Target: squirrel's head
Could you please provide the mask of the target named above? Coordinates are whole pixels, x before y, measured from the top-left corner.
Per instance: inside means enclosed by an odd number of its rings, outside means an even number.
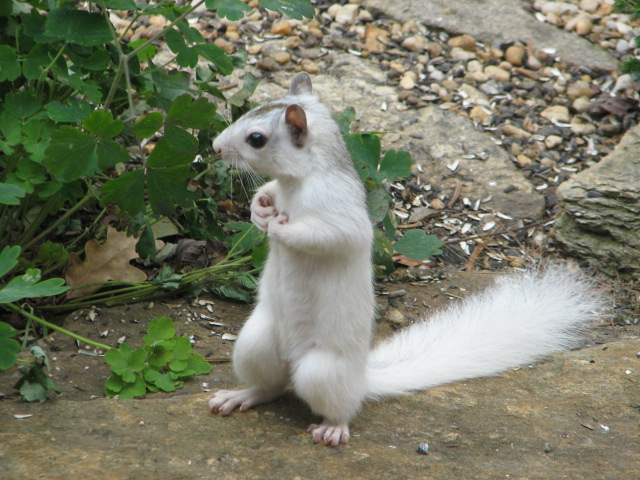
[[[288,95],[282,99],[251,110],[222,132],[213,142],[213,149],[224,159],[236,167],[275,177],[295,177],[304,176],[313,166],[311,161],[313,146],[317,144],[318,137],[333,133],[332,129],[338,130],[328,111],[312,93],[312,85],[310,76],[303,72],[296,75],[292,80]]]

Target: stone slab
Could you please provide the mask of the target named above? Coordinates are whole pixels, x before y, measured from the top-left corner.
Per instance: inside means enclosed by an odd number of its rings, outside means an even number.
[[[208,414],[205,394],[183,395],[153,395],[141,400],[100,399],[80,402],[57,400],[43,404],[5,402],[0,409],[0,479],[61,479],[79,478],[86,480],[137,479],[327,479],[424,478],[525,479],[630,478],[640,470],[639,388],[640,376],[640,340],[625,340],[598,347],[557,355],[533,368],[521,368],[497,377],[457,383],[409,396],[366,405],[352,426],[353,437],[349,445],[334,449],[312,444],[304,428],[314,417],[292,394],[250,412],[222,418]],[[429,443],[429,456],[416,453],[418,443]],[[32,414],[29,418],[16,419],[15,414]],[[228,364],[216,368],[230,371]]]

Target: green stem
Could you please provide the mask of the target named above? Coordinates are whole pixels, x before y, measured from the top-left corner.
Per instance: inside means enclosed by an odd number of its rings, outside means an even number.
[[[228,272],[246,265],[251,262],[251,256],[247,255],[234,260],[228,260],[228,256],[216,265],[188,273],[181,278],[180,285],[177,289],[168,291],[163,288],[161,284],[154,284],[147,282],[135,284],[130,284],[111,282],[104,282],[93,284],[108,287],[123,285],[119,288],[96,292],[81,298],[69,300],[66,304],[42,306],[40,309],[60,311],[89,307],[98,303],[110,306],[125,303],[129,301],[146,301],[172,294],[176,294],[186,291],[213,276],[220,278],[229,279],[231,275],[220,272]],[[87,287],[83,284],[82,288]]]
[[[68,218],[72,215],[78,210],[84,207],[85,204],[93,198],[93,193],[90,187],[87,192],[83,198],[66,212],[62,215],[50,226],[42,232],[36,237],[32,239],[27,243],[23,246],[23,250],[26,250],[46,237]]]
[[[0,306],[11,310],[29,319],[49,328],[69,336],[83,343],[105,350],[110,350],[113,348],[106,345],[88,339],[49,322],[30,313],[24,310],[18,306],[12,303],[7,303]]]

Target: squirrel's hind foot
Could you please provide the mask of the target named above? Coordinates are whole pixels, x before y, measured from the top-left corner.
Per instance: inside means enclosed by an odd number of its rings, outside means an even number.
[[[228,415],[237,408],[242,412],[246,411],[250,408],[260,404],[268,402],[277,397],[277,394],[270,394],[259,388],[254,387],[241,390],[230,391],[226,390],[220,390],[212,394],[209,400],[208,405],[212,413],[224,416]]]
[[[348,424],[344,423],[340,424],[334,424],[326,420],[321,424],[312,424],[308,427],[308,431],[311,433],[314,443],[322,443],[326,446],[336,447],[341,443],[346,444],[350,437]]]

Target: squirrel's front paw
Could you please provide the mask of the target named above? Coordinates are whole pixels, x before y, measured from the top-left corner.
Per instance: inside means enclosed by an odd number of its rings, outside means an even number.
[[[267,194],[263,194],[254,198],[250,205],[251,213],[251,222],[260,230],[267,233],[269,222],[278,215],[278,212],[274,205],[272,197]]]
[[[279,232],[281,228],[289,222],[289,218],[287,214],[283,212],[272,218],[270,220],[268,224],[268,233],[270,237],[277,237]]]
[[[278,213],[275,207],[270,206],[266,207],[256,207],[251,209],[251,221],[260,231],[267,232],[270,221],[277,217]]]

